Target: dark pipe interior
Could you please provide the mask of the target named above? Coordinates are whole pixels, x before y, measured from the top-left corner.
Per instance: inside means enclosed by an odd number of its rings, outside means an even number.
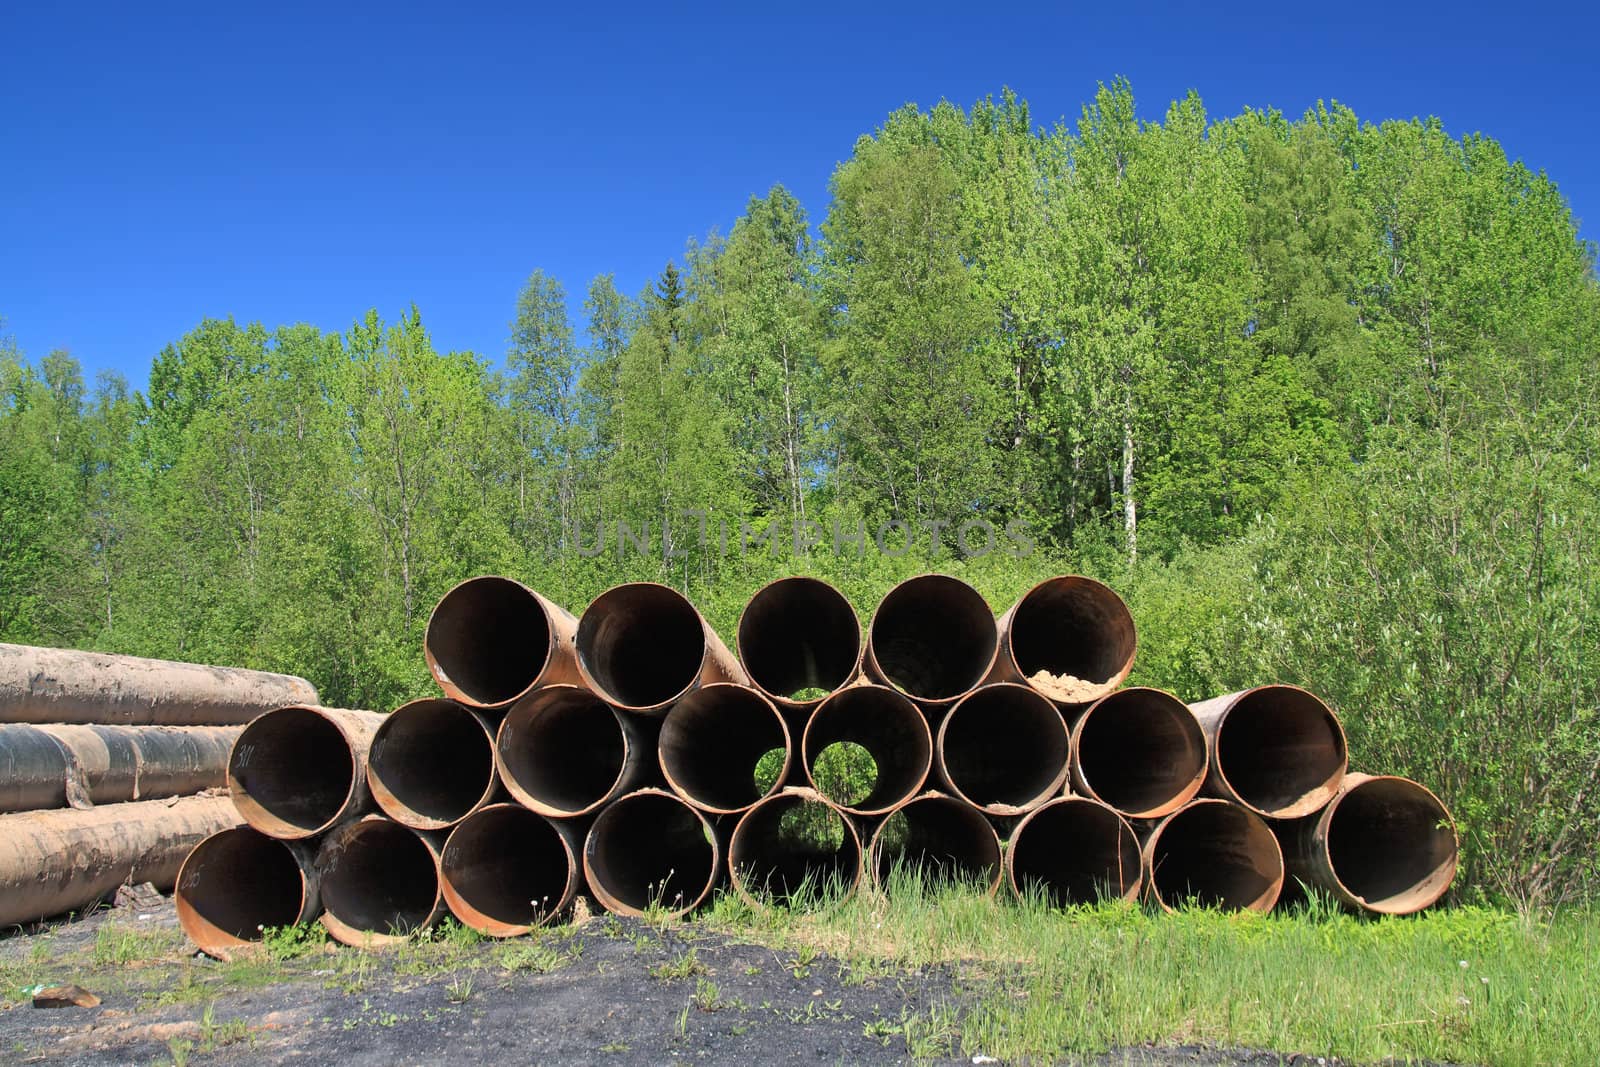
[[[929,575],[903,582],[887,593],[871,621],[870,640],[878,667],[893,684],[915,697],[934,700],[956,697],[981,683],[991,666],[998,639],[994,617],[981,595],[965,582],[945,576]]]
[[[510,785],[557,812],[582,813],[611,794],[627,761],[627,742],[615,711],[592,693],[574,686],[539,690],[513,707],[502,724],[498,742],[500,758]]]
[[[566,895],[570,876],[569,855],[557,831],[546,819],[534,812],[508,805],[483,809],[460,824],[447,841],[443,874],[456,894],[471,910],[493,922],[507,926],[526,926],[538,923],[560,907]]]
[[[862,813],[883,811],[915,795],[924,785],[931,769],[932,753],[931,735],[922,712],[904,696],[882,687],[864,686],[842,690],[828,699],[813,714],[805,733],[803,748],[808,771],[814,774],[820,754],[832,744],[851,741],[865,749],[877,766],[876,780],[868,796],[847,806]]]
[[[1236,806],[1219,802],[1198,804],[1176,813],[1164,826],[1152,855],[1152,881],[1159,898],[1172,908],[1188,903],[1224,909],[1243,909],[1261,900],[1283,876],[1282,859],[1270,830],[1259,818]]]
[[[694,691],[675,705],[662,723],[659,750],[662,768],[673,782],[696,802],[724,812],[745,808],[766,793],[756,791],[756,769],[769,750],[787,751],[789,741],[782,719],[765,699],[747,688],[729,685],[714,685]]]
[[[653,707],[672,700],[693,683],[699,674],[707,647],[701,618],[687,599],[668,587],[645,584],[617,586],[598,597],[582,615],[577,632],[577,654],[584,668],[604,696],[626,707]]]
[[[1045,805],[1018,829],[1010,844],[1012,877],[1019,893],[1042,892],[1053,907],[1062,907],[1120,898],[1140,882],[1141,862],[1138,841],[1129,824],[1106,806],[1082,799],[1065,799]]]
[[[1002,860],[999,839],[986,817],[972,806],[949,797],[924,797],[909,802],[891,815],[879,831],[874,867],[878,884],[889,886],[894,870],[916,871],[925,882],[960,882],[986,889],[993,884]]]
[[[240,788],[271,817],[303,833],[315,832],[339,815],[354,787],[355,765],[345,735],[330,721],[310,710],[290,707],[267,713],[250,723],[236,743],[230,756],[230,775]]]
[[[405,705],[386,718],[376,734],[369,756],[369,775],[400,804],[422,818],[449,825],[468,815],[483,799],[494,783],[494,755],[491,741],[478,717],[455,703],[443,700],[427,700]]]
[[[1018,669],[1028,679],[1041,670],[1054,675],[1067,675],[1100,686],[1114,679],[1129,666],[1137,648],[1134,621],[1120,597],[1100,583],[1086,580],[1058,579],[1033,588],[1018,605],[1012,617],[1010,632],[1011,653]]]
[[[466,582],[450,591],[436,607],[428,623],[424,646],[440,670],[469,700],[485,705],[503,704],[525,691],[545,668],[550,649],[549,624],[542,605],[528,589],[509,579],[486,577]]]
[[[860,626],[852,606],[837,589],[820,580],[796,577],[769,584],[752,598],[740,619],[737,641],[742,662],[754,682],[771,695],[788,698],[805,689],[835,690],[849,681],[860,654]]]
[[[820,801],[784,794],[763,802],[741,820],[731,841],[730,860],[746,892],[761,900],[779,904],[806,903],[813,899],[850,890],[859,876],[860,844],[840,813]]]
[[[586,844],[588,867],[597,885],[617,901],[640,912],[655,903],[674,913],[694,905],[708,889],[716,874],[717,857],[707,825],[693,809],[675,797],[659,793],[644,793],[627,796],[606,809],[596,821]]]
[[[321,899],[327,912],[355,930],[384,934],[406,934],[422,926],[433,916],[438,898],[439,885],[433,855],[414,832],[398,824],[382,821],[364,822],[346,836],[335,860],[322,872]]]
[[[1341,800],[1329,820],[1328,849],[1335,876],[1352,893],[1376,907],[1424,906],[1437,896],[1437,875],[1455,865],[1456,844],[1447,813],[1427,791],[1410,783],[1379,778],[1354,787]]]
[[[1206,771],[1205,735],[1193,714],[1179,699],[1160,690],[1137,688],[1118,691],[1093,707],[1079,727],[1078,770],[1096,797],[1125,813],[1137,816],[1161,809],[1194,789]]]
[[[290,926],[299,920],[305,886],[296,858],[286,845],[245,826],[203,840],[186,862],[181,892],[188,907],[202,920],[235,939],[260,940],[263,928]]]
[[[1345,743],[1339,725],[1330,710],[1312,694],[1291,687],[1269,686],[1245,694],[1234,703],[1223,721],[1216,740],[1218,764],[1225,779],[1242,801],[1271,814],[1298,806],[1320,792],[1332,793],[1345,766]]]
[[[1016,808],[1028,806],[1061,789],[1069,755],[1069,736],[1060,712],[1050,701],[1022,685],[987,686],[968,696],[950,712],[941,730],[941,752],[946,775],[963,796],[981,807],[1003,805]]]

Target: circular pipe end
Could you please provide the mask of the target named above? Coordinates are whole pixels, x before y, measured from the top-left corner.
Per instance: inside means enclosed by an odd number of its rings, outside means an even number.
[[[1190,902],[1226,910],[1270,911],[1284,886],[1285,870],[1283,855],[1275,835],[1261,817],[1243,807],[1220,799],[1199,799],[1165,818],[1150,835],[1144,846],[1145,874],[1153,900],[1168,913]]]
[[[288,926],[307,920],[317,911],[316,882],[308,877],[297,847],[273,838],[247,825],[223,830],[204,839],[191,850],[179,870],[174,896],[180,928],[199,949],[213,955],[260,940],[265,929]]]
[[[1264,685],[1234,696],[1217,721],[1211,755],[1224,795],[1267,818],[1290,819],[1312,814],[1330,802],[1347,771],[1347,740],[1337,715],[1315,694],[1292,685]]]
[[[506,707],[536,685],[554,657],[557,632],[544,601],[534,591],[510,578],[483,576],[462,581],[443,596],[429,617],[424,639],[424,657],[432,674],[447,696],[471,707],[489,709]]]
[[[607,702],[628,711],[653,714],[663,712],[697,683],[709,652],[706,623],[690,601],[675,589],[658,583],[631,583],[613,587],[599,595],[584,612],[578,623],[576,643],[578,665],[584,682]]]
[[[441,888],[448,907],[461,923],[487,936],[502,938],[522,935],[559,914],[569,905],[577,889],[578,875],[573,851],[565,835],[547,818],[514,804],[494,804],[480,810],[459,823],[447,838],[441,857]]]
[[[1069,575],[1047,579],[1025,593],[1002,621],[1004,637],[1002,654],[1015,674],[1049,698],[1063,705],[1087,705],[1116,690],[1129,675],[1137,653],[1137,637],[1133,618],[1121,596],[1104,584],[1083,576]]]
[[[722,868],[722,849],[713,827],[704,815],[675,795],[658,789],[642,789],[619,799],[602,812],[591,827],[583,848],[583,874],[592,893],[608,911],[635,917],[657,907],[672,918],[686,914],[708,899]]]
[[[927,706],[941,706],[954,703],[981,685],[993,669],[1000,640],[993,613],[981,594],[967,583],[948,575],[930,574],[907,579],[890,590],[880,601],[870,623],[865,660],[876,679]]]
[[[874,885],[881,889],[893,888],[897,870],[915,873],[925,884],[939,882],[977,884],[992,897],[1003,879],[1001,842],[993,826],[980,810],[963,800],[937,793],[926,793],[901,805],[882,822],[872,836],[868,852]]]
[[[1351,775],[1317,822],[1316,838],[1342,900],[1364,910],[1384,915],[1408,915],[1436,904],[1449,888],[1457,870],[1459,843],[1452,817],[1443,803],[1424,786],[1402,777]]]
[[[695,807],[715,815],[740,814],[760,800],[777,792],[788,778],[793,761],[793,746],[787,725],[774,704],[758,691],[732,683],[716,683],[699,688],[677,702],[662,721],[657,754],[663,775],[673,792]],[[771,751],[782,751],[782,767],[770,785],[763,790],[756,778],[759,763]]]
[[[267,835],[284,840],[303,840],[335,826],[354,804],[358,790],[357,763],[351,740],[335,720],[313,707],[295,705],[269,711],[252,720],[236,740],[230,752],[226,781],[236,809],[248,824]]]
[[[730,879],[740,897],[756,908],[778,905],[801,908],[839,903],[855,892],[862,874],[863,854],[858,831],[844,811],[810,788],[789,788],[757,803],[741,817],[734,830],[729,847]]]
[[[368,787],[380,809],[397,822],[416,830],[444,830],[492,801],[497,788],[493,730],[480,714],[451,700],[427,699],[410,702],[387,716],[374,735],[368,755],[367,774]]]
[[[736,636],[737,655],[752,684],[777,705],[793,710],[813,708],[828,695],[848,684],[857,672],[862,654],[862,634],[859,619],[847,598],[835,586],[814,577],[792,576],[769,582],[750,599],[739,619]]]
[[[885,814],[922,791],[932,770],[933,740],[925,715],[907,696],[883,686],[866,684],[847,687],[830,696],[812,714],[802,735],[802,762],[811,788],[826,796],[818,781],[817,768],[822,753],[831,746],[843,742],[861,746],[877,766],[874,780],[866,796],[843,803],[838,797],[829,800],[851,814],[866,816]]]
[[[1106,803],[1081,797],[1060,797],[1045,804],[1029,814],[1014,829],[1006,859],[1006,871],[1013,892],[1023,898],[1038,892],[1055,907],[1091,904],[1106,900],[1136,901],[1143,885],[1143,868],[1138,839],[1128,821]]]
[[[1084,795],[1108,804],[1130,820],[1163,818],[1199,795],[1208,771],[1209,748],[1204,731],[1189,707],[1175,696],[1159,689],[1135,687],[1117,691],[1099,700],[1082,714],[1072,732],[1074,786]]]
[[[324,913],[321,922],[336,941],[357,947],[379,947],[406,942],[415,932],[431,926],[445,908],[440,883],[438,854],[429,841],[413,829],[379,816],[370,816],[335,829],[325,838],[316,858]]]
[[[569,818],[591,814],[627,787],[640,756],[619,712],[583,686],[555,685],[539,689],[518,702],[505,714],[494,743],[495,766],[509,793],[522,805],[549,818]]]
[[[1061,794],[1068,775],[1070,741],[1065,722],[1054,703],[1030,687],[1009,682],[982,686],[961,700],[944,716],[937,734],[936,752],[940,774],[954,794],[991,815],[1016,817]]]

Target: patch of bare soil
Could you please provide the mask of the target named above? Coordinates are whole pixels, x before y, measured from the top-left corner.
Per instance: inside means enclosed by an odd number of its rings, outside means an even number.
[[[1104,684],[1078,678],[1070,674],[1056,674],[1042,669],[1027,678],[1029,684],[1051,699],[1065,703],[1086,703],[1101,696]]]

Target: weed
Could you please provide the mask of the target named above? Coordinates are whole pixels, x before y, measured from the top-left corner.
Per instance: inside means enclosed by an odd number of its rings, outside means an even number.
[[[277,961],[291,960],[321,949],[328,943],[326,931],[322,924],[313,922],[279,927],[263,927],[261,943],[268,956]]]
[[[621,1053],[630,1051],[631,1047],[627,1042],[621,1041],[615,1041],[599,1046],[599,1051],[606,1053]]]
[[[698,959],[697,949],[691,948],[685,953],[681,953],[670,962],[654,965],[649,971],[650,976],[661,981],[686,978],[707,972],[704,966]]]
[[[709,1013],[714,1012],[725,1006],[720,993],[719,986],[707,979],[702,977],[697,980],[695,993],[692,999],[693,1005],[700,1011]]]
[[[469,976],[455,978],[446,989],[446,998],[452,1004],[462,1004],[469,1000],[473,993],[474,980]]]
[[[194,1043],[183,1039],[174,1038],[168,1041],[168,1051],[172,1059],[173,1067],[187,1067],[191,1053],[194,1049]]]
[[[177,950],[180,938],[174,931],[157,929],[143,930],[117,924],[108,924],[98,929],[91,955],[92,962],[96,967],[117,966],[156,959],[169,955]]]

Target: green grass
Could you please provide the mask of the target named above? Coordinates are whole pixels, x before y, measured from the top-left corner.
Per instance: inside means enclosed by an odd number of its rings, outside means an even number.
[[[1544,921],[1479,907],[1442,910],[1406,919],[1365,919],[1314,905],[1271,916],[1195,911],[1160,916],[1133,905],[1104,905],[1059,912],[1040,902],[991,899],[967,887],[926,887],[902,877],[889,895],[866,891],[829,910],[787,913],[759,928],[726,924],[740,909],[718,906],[704,920],[711,925],[794,952],[819,951],[881,973],[953,963],[960,978],[950,1004],[892,1024],[911,1057],[990,1055],[1006,1061],[1050,1060],[1143,1043],[1197,1043],[1338,1056],[1357,1063],[1414,1058],[1470,1063],[1518,1064],[1591,1062],[1600,1042],[1600,916],[1576,912]]]

